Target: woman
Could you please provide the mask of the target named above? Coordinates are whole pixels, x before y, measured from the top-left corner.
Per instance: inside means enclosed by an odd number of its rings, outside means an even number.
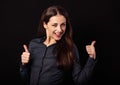
[[[45,10],[42,14],[39,27],[39,34],[40,38],[33,39],[29,44],[29,48],[28,49],[26,45],[23,45],[25,52],[22,53],[21,58],[21,63],[22,63],[20,68],[21,76],[24,81],[26,78],[30,85],[60,85],[67,84],[67,80],[69,82],[73,81],[74,82],[68,84],[76,84],[74,85],[82,84],[88,81],[92,73],[95,63],[96,56],[95,47],[94,48],[95,41],[92,42],[91,45],[87,45],[86,48],[87,52],[89,55],[89,57],[83,69],[81,69],[79,58],[79,54],[77,48],[72,39],[72,27],[70,21],[69,16],[65,9],[59,6],[51,6]]]

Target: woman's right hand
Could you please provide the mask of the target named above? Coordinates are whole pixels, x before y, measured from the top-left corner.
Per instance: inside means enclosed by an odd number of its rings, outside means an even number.
[[[30,58],[30,53],[26,45],[23,45],[23,47],[25,51],[22,53],[21,58],[22,65],[27,64],[29,62]]]

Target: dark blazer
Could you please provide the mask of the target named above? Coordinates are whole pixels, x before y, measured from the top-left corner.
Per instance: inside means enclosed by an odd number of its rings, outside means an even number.
[[[29,83],[27,84],[32,85],[63,85],[68,83],[72,85],[74,84],[77,85],[81,85],[88,80],[89,80],[92,73],[93,69],[95,65],[95,61],[91,58],[89,57],[84,68],[81,68],[80,63],[80,58],[77,47],[74,44],[74,51],[75,61],[76,61],[73,65],[72,69],[65,71],[62,69],[58,68],[57,64],[56,63],[56,57],[53,53],[53,50],[56,44],[51,45],[47,47],[43,43],[43,42],[42,38],[35,38],[37,39],[33,39],[30,43],[29,46],[30,58],[30,62],[27,64],[23,66],[21,64],[20,69],[20,71],[21,77],[23,81],[28,81]]]

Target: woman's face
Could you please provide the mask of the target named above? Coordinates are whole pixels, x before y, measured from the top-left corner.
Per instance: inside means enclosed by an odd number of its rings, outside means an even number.
[[[44,22],[44,27],[46,30],[47,37],[50,41],[50,39],[57,41],[60,40],[65,32],[66,28],[66,18],[64,16],[60,15],[55,15],[57,16],[52,16],[49,20],[49,21],[46,25]]]

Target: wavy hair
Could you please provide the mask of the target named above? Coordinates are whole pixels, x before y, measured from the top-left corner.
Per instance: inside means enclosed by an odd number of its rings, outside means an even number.
[[[66,19],[66,30],[64,34],[61,39],[62,40],[57,41],[57,44],[53,52],[54,52],[57,57],[57,62],[58,66],[66,69],[71,67],[71,66],[73,62],[73,46],[72,31],[72,27],[70,21],[69,16],[66,10],[62,7],[57,5],[58,6],[51,6],[47,8],[47,9],[43,11],[40,21],[38,31],[39,36],[41,37],[46,36],[46,32],[44,26],[43,27],[43,22],[47,23],[46,24],[50,21],[48,20],[53,16],[57,16],[55,15],[59,14],[65,17]]]

